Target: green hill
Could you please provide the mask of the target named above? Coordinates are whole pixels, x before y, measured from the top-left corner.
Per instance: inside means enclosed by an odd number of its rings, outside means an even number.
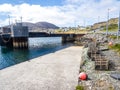
[[[112,18],[108,21],[109,23],[108,31],[109,30],[117,30],[118,28],[118,18]],[[103,28],[104,31],[106,28],[107,21],[105,21],[103,22],[96,23],[90,28],[93,30],[99,28]]]

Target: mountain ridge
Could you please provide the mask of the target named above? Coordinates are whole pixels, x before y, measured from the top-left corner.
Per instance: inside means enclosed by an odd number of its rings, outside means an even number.
[[[58,29],[59,27],[51,23],[47,22],[38,22],[34,23],[26,22],[22,22],[23,26],[28,26],[28,28],[30,31],[39,30],[53,29]]]

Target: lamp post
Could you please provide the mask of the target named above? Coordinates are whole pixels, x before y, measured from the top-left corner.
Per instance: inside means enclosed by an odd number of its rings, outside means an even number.
[[[120,27],[120,10],[119,12],[118,23],[118,28],[117,37],[117,41],[119,37]]]
[[[76,20],[74,21],[74,25],[75,29],[74,27],[75,31],[75,35],[76,33],[76,29],[77,31],[76,26]]]
[[[111,9],[108,9],[107,21],[106,28],[106,36],[108,36],[108,32],[109,20],[109,10]]]
[[[100,32],[100,16],[98,16],[98,28]]]

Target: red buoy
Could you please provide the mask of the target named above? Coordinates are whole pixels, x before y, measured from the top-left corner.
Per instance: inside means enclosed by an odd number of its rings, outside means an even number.
[[[81,72],[79,75],[79,79],[82,80],[86,80],[87,78],[87,74],[85,72]]]

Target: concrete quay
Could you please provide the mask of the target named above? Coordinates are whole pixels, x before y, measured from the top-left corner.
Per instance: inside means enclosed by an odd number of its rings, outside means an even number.
[[[48,54],[34,59],[15,65],[2,70],[0,70],[0,90],[75,90],[75,88],[78,83],[78,76],[80,67],[81,55],[82,51],[82,47],[77,46],[73,46]]]

